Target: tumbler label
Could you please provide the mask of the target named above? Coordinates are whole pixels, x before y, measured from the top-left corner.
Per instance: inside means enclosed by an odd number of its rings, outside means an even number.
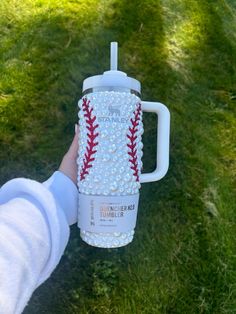
[[[78,224],[81,229],[92,232],[128,232],[134,229],[136,224],[139,195],[139,194],[120,196],[95,196],[91,195],[79,194]]]

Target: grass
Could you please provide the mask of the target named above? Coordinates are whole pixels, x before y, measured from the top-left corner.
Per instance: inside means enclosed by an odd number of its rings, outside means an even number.
[[[72,227],[70,242],[59,266],[48,281],[37,289],[25,310],[25,314],[48,313],[52,314],[69,313],[208,313],[223,314],[236,313],[236,188],[236,148],[235,144],[236,132],[235,107],[236,99],[236,6],[233,0],[198,1],[194,0],[139,1],[96,0],[57,0],[53,1],[39,0],[2,0],[0,4],[0,62],[1,158],[1,183],[19,175],[40,181],[45,180],[57,167],[72,138],[74,125],[77,119],[77,102],[81,95],[82,80],[88,76],[101,73],[109,67],[109,41],[118,41],[120,45],[120,69],[142,81],[142,100],[158,100],[167,104],[171,112],[171,151],[169,172],[163,180],[142,186],[138,220],[134,242],[124,248],[107,250],[90,247],[80,240],[77,226]],[[155,117],[150,114],[144,114],[144,171],[151,171],[155,166]]]

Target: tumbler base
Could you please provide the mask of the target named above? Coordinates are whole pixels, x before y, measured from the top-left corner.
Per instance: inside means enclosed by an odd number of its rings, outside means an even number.
[[[95,247],[106,248],[116,248],[124,246],[128,244],[133,241],[134,230],[133,230],[129,232],[123,232],[103,233],[98,233],[81,230],[80,235],[83,241],[90,245]]]

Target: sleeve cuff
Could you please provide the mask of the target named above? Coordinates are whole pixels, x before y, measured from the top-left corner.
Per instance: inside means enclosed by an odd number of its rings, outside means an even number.
[[[58,206],[54,197],[50,191],[40,183],[36,181],[28,179],[21,178],[17,178],[9,181],[1,188],[0,193],[0,203],[3,204],[17,197],[22,197],[30,201],[41,211],[45,218],[45,222],[47,223],[50,234],[51,245],[51,249],[49,258],[40,275],[37,285],[38,286],[43,282],[49,277],[56,266],[59,262],[69,239],[69,228],[64,212]]]
[[[53,195],[58,204],[63,211],[67,219],[69,225],[71,225],[77,222],[78,200],[78,194],[79,196],[78,190],[76,186],[72,180],[60,171],[55,171],[53,174],[47,181],[43,182],[43,184]]]

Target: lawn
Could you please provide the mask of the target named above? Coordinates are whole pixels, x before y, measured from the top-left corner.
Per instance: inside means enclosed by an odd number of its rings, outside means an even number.
[[[59,266],[48,281],[36,290],[23,314],[47,313],[52,314],[92,313],[96,314],[165,313],[206,313],[223,314],[236,313],[236,110],[236,2],[232,0],[142,0],[125,1],[111,0],[33,0],[1,0],[0,5],[0,126],[1,152],[0,178],[2,184],[12,178],[22,176],[41,181],[47,179],[58,166],[72,138],[77,117],[77,103],[81,95],[82,82],[86,77],[101,73],[109,68],[109,41],[119,41],[119,68],[142,82],[142,100],[163,101],[171,111],[170,168],[165,178],[155,183],[142,184],[138,220],[134,241],[126,247],[115,249],[100,249],[91,247],[81,241],[78,228],[73,225],[69,244]],[[144,113],[144,172],[151,171],[155,166],[155,115]]]

